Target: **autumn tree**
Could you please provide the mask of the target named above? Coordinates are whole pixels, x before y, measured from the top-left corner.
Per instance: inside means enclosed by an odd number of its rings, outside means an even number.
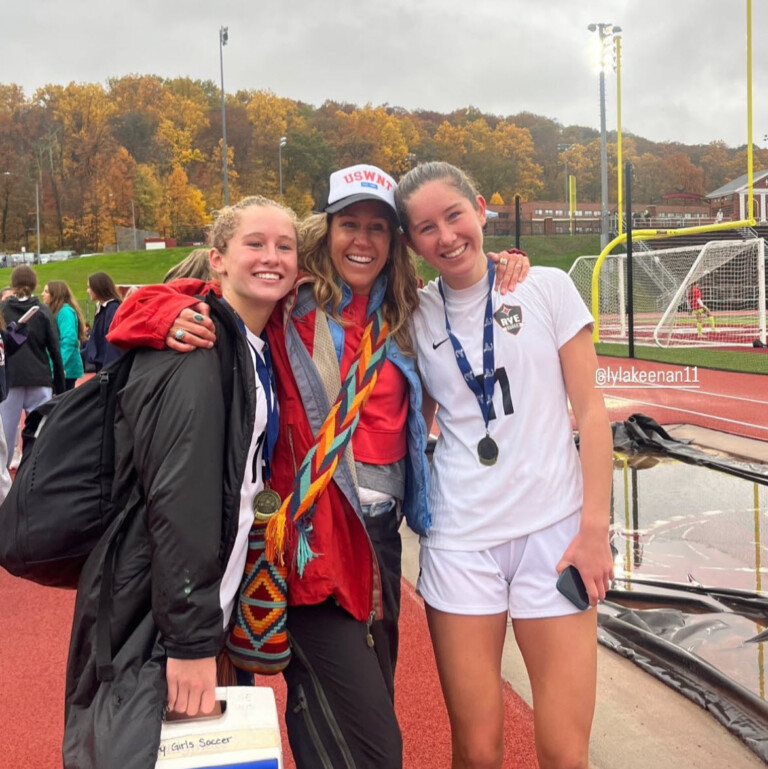
[[[223,203],[221,94],[215,81],[132,74],[99,84],[45,85],[28,98],[19,86],[0,84],[0,236],[5,248],[34,244],[36,184],[39,190],[43,244],[94,250],[114,239],[114,226],[128,226],[132,200],[137,226],[185,238],[204,225],[210,212]],[[577,178],[580,200],[596,202],[601,198],[600,136],[595,128],[571,125],[528,112],[507,116],[487,114],[472,106],[448,113],[328,101],[316,107],[265,91],[245,90],[226,95],[229,188],[232,201],[245,194],[279,195],[281,169],[283,197],[302,216],[323,196],[332,170],[358,162],[375,163],[396,177],[421,161],[446,160],[468,171],[486,196],[509,201],[516,193],[527,199],[562,198],[565,168]],[[625,132],[622,157],[635,167],[633,196],[635,201],[654,202],[667,192],[707,193],[746,172],[746,148],[729,148],[722,142],[692,146],[672,142],[658,143]],[[619,170],[615,134],[608,134],[608,200],[616,201]],[[755,148],[755,170],[768,167],[768,151]],[[288,140],[281,153],[277,150],[282,136]]]
[[[160,212],[159,228],[163,234],[180,239],[185,239],[199,234],[210,220],[206,212],[204,198],[202,192],[190,184],[187,175],[180,165],[175,167],[164,181],[163,188],[163,195]]]
[[[409,169],[408,147],[396,117],[387,113],[383,107],[374,108],[369,104],[349,113],[342,110],[337,111],[334,131],[331,137],[337,152],[337,163],[341,167],[363,163],[369,163],[377,166],[396,177]]]

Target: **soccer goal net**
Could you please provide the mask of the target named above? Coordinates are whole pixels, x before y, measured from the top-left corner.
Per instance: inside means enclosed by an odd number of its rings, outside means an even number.
[[[752,346],[755,340],[766,341],[766,307],[764,239],[728,241],[714,241],[704,245],[665,311],[654,332],[654,341],[661,347],[724,346]]]
[[[636,344],[668,346],[718,346],[751,345],[756,337],[765,342],[765,269],[763,240],[716,241],[701,245],[633,253],[633,289],[634,335]],[[600,342],[626,342],[628,334],[627,307],[627,254],[608,254],[602,265],[598,282]],[[592,276],[598,256],[583,256],[575,261],[569,273],[587,306],[592,311]]]

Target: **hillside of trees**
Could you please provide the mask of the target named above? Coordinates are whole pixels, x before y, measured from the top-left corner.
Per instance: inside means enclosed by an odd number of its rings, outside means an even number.
[[[43,251],[61,248],[95,252],[115,241],[115,226],[144,228],[183,241],[200,240],[212,212],[223,204],[220,90],[214,82],[131,74],[108,82],[45,86],[29,97],[17,85],[0,85],[0,250],[35,249],[35,183],[39,188]],[[518,193],[523,200],[563,198],[565,157],[570,173],[576,174],[579,201],[600,200],[600,137],[596,129],[561,125],[555,120],[525,112],[504,117],[485,114],[471,107],[446,114],[384,106],[342,104],[328,101],[318,107],[280,97],[268,91],[246,91],[226,95],[230,201],[254,192],[276,198],[279,191],[278,144],[286,136],[282,157],[284,199],[303,216],[322,195],[331,170],[360,162],[375,163],[396,177],[424,159],[443,159],[461,166],[473,176],[486,199],[509,201]],[[707,193],[746,171],[746,148],[731,149],[721,142],[693,146],[674,143],[657,143],[627,133],[623,137],[623,159],[635,163],[634,199],[653,203],[669,192]],[[616,134],[610,134],[608,151],[611,198],[615,200]],[[755,169],[768,167],[768,150],[755,149]]]

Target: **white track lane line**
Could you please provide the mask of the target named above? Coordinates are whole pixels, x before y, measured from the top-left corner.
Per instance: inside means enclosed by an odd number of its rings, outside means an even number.
[[[622,400],[631,403],[635,403],[656,408],[660,408],[677,412],[689,414],[728,423],[756,429],[764,431],[768,434],[768,426],[759,425],[752,423],[717,416],[710,414],[672,406],[668,406],[658,403],[641,401],[634,398],[623,398],[622,396],[612,395],[610,397],[616,400]]]
[[[751,398],[743,396],[731,395],[724,393],[716,393],[698,389],[689,390],[694,393],[711,397],[725,398],[742,401],[755,404],[768,405],[768,401]]]

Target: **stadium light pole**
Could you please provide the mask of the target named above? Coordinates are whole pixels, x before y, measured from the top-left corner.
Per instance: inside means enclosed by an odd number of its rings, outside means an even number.
[[[226,118],[223,61],[223,47],[228,43],[228,27],[222,26],[219,33],[220,49],[221,92],[222,128],[222,153],[223,175],[223,184],[224,204],[228,206],[229,202],[228,167],[228,155],[226,129]]]
[[[605,97],[606,41],[611,40],[615,34],[621,32],[621,28],[609,23],[594,23],[587,26],[589,31],[598,33],[599,49],[599,86],[601,133],[601,249],[605,248],[609,241],[608,187],[607,166],[607,147]]]
[[[283,202],[283,184],[282,161],[282,149],[286,146],[287,140],[285,136],[280,138],[279,143],[278,151],[279,155],[279,193],[281,202]]]
[[[131,199],[132,224],[133,232],[133,237],[134,251],[138,250],[137,239],[137,234],[135,212],[134,199]]]
[[[564,181],[565,199],[566,205],[569,201],[569,184],[568,163],[568,159],[567,155],[563,154],[564,170],[564,174],[565,179]],[[574,144],[561,143],[557,145],[557,151],[561,153],[566,153]]]
[[[40,264],[41,247],[40,238],[40,218],[39,195],[39,184],[36,180],[35,185],[36,213],[36,252],[35,263]]]
[[[619,235],[623,234],[623,164],[622,141],[621,96],[621,35],[616,33],[621,32],[621,28],[615,27],[613,40],[614,44],[614,70],[616,74],[617,100],[617,167],[618,171],[617,188],[617,222]]]

